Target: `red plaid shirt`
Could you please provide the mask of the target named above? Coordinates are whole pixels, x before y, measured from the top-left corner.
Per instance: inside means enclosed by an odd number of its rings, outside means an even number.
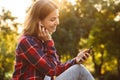
[[[57,76],[67,69],[68,68],[73,65],[77,63],[76,62],[75,59],[70,60],[65,63],[64,64],[60,62],[57,53],[56,55],[56,51],[53,40],[48,40],[50,41],[43,42],[39,39],[35,37],[31,36],[22,36],[20,39],[16,49],[16,60],[15,69],[13,75],[12,80],[44,80],[45,75],[51,76],[52,79],[54,77],[52,76]]]

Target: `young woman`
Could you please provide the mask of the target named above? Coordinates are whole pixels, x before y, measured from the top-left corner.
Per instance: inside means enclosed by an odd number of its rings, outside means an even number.
[[[90,73],[81,63],[82,62],[88,58],[89,54],[89,50],[84,50],[78,53],[78,54],[74,59],[70,60],[65,63],[64,64],[59,61],[59,58],[56,52],[55,45],[54,47],[54,42],[51,35],[56,31],[56,28],[59,23],[59,17],[58,19],[59,13],[58,8],[56,4],[50,0],[39,0],[35,2],[29,11],[27,15],[27,17],[25,21],[23,33],[18,42],[18,44],[16,48],[16,58],[15,71],[14,71],[12,79],[15,80],[94,80],[94,79]],[[55,76],[56,78],[53,77]],[[84,60],[83,58],[84,56]]]

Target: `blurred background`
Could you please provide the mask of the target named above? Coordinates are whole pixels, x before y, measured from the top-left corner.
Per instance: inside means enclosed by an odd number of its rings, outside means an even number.
[[[76,56],[80,49],[91,48],[89,47],[93,46],[93,52],[89,59],[83,63],[90,71],[92,73],[96,80],[120,80],[120,28],[120,0],[53,0],[55,1],[59,4],[60,8],[60,15],[59,17],[60,21],[60,25],[58,25],[57,31],[53,34],[53,38],[55,42],[55,45],[57,49],[57,51],[61,58],[61,61],[64,62]],[[15,49],[17,44],[18,38],[23,28],[23,24],[25,16],[25,14],[28,10],[30,6],[35,0],[0,0],[0,80],[7,80],[11,79],[12,74],[14,70],[15,53]]]

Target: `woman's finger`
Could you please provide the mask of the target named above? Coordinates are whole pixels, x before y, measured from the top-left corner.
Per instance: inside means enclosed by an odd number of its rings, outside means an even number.
[[[91,55],[88,53],[86,53],[85,56],[89,57]]]

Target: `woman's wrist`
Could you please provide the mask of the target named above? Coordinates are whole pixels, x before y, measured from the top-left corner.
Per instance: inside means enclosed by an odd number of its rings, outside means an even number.
[[[76,64],[80,64],[81,63],[80,58],[79,60],[76,56],[75,58]]]

